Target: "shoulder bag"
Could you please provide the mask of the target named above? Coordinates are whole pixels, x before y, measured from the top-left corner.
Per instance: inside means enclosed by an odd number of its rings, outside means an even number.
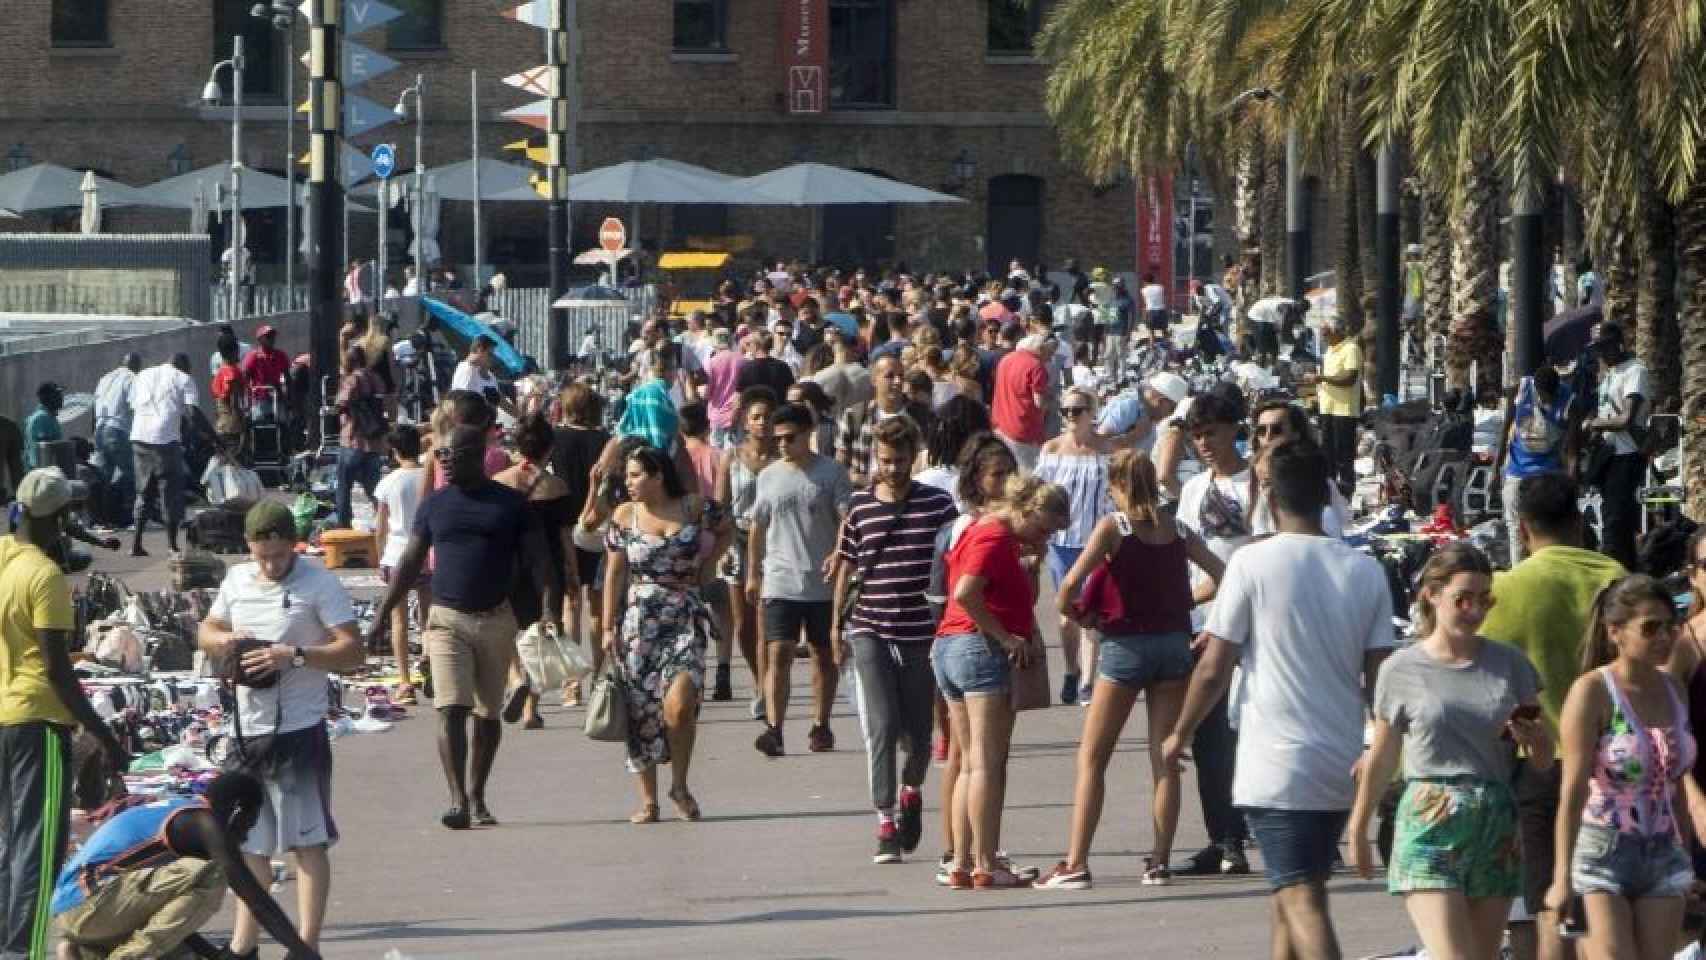
[[[859,601],[865,576],[863,564],[855,564],[848,576],[842,601],[838,613],[838,622],[844,631],[850,621]],[[870,568],[876,568],[898,528],[917,482],[909,482],[906,494],[897,505],[883,542],[871,559]],[[843,520],[844,525],[852,523],[850,517]]]

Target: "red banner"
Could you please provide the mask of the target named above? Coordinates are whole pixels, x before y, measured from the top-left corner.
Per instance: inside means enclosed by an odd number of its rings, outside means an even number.
[[[828,24],[828,0],[782,0],[781,61],[784,72],[786,109],[789,114],[821,114],[827,110]]]
[[[1168,302],[1173,304],[1174,260],[1174,208],[1171,175],[1149,175],[1138,180],[1136,194],[1136,243],[1137,252],[1136,271],[1140,285],[1146,276],[1152,275],[1168,292]]]

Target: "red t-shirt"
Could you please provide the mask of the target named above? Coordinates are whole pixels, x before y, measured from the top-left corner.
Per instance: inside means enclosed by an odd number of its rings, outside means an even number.
[[[986,581],[983,592],[985,605],[1005,630],[1017,636],[1030,638],[1036,634],[1033,612],[1035,601],[1032,578],[1022,565],[1019,541],[1004,523],[995,518],[985,518],[972,524],[947,553],[945,585],[949,600],[936,633],[938,637],[981,632],[975,622],[953,596],[960,577],[980,574]]]
[[[1019,349],[1008,354],[1000,361],[995,374],[991,420],[995,429],[1010,440],[1030,444],[1041,444],[1044,439],[1044,411],[1037,403],[1035,397],[1046,393],[1049,381],[1048,373],[1040,358],[1029,350]]]
[[[229,364],[221,366],[212,379],[210,392],[215,400],[226,400],[231,399],[234,392],[242,391],[244,384],[244,378],[238,367]]]
[[[290,358],[280,349],[267,350],[263,347],[255,347],[242,360],[240,366],[247,379],[252,393],[263,387],[277,387],[289,372]]]

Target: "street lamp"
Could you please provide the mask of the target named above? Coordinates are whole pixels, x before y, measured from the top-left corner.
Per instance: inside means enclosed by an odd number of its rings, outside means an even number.
[[[273,29],[284,34],[286,42],[285,72],[286,76],[286,162],[284,167],[289,193],[287,209],[287,239],[284,256],[287,297],[294,294],[294,261],[296,256],[295,225],[296,213],[294,135],[294,75],[295,57],[294,53],[295,11],[282,0],[273,0],[269,3],[256,3],[251,10],[251,16],[258,19],[269,20]]]
[[[415,140],[415,165],[413,191],[414,231],[414,256],[416,291],[417,297],[424,296],[427,290],[426,275],[424,267],[424,245],[421,234],[425,223],[424,211],[420,208],[424,195],[424,182],[425,167],[423,151],[424,113],[424,76],[417,74],[415,83],[401,92],[393,112],[401,119],[406,120],[410,117],[407,102],[411,96],[414,100]]]
[[[214,64],[200,99],[209,106],[218,106],[222,95],[217,79],[220,71],[229,67],[232,75],[232,127],[231,172],[232,218],[230,244],[231,262],[227,279],[229,287],[230,309],[229,321],[234,323],[241,318],[241,284],[242,260],[241,149],[244,70],[243,36],[239,33],[233,37],[233,54],[231,58]]]

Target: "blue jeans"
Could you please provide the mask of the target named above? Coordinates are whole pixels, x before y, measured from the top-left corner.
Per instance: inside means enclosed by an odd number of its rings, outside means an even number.
[[[1006,695],[1010,689],[1011,667],[1006,653],[992,648],[990,643],[980,633],[937,637],[931,656],[938,688],[946,701],[961,702],[969,695]]]
[[[1275,890],[1306,883],[1323,883],[1331,876],[1338,843],[1349,817],[1349,811],[1312,811],[1246,807],[1243,813],[1261,851],[1269,884]]]
[[[132,448],[128,432],[111,426],[104,426],[96,429],[95,444],[103,463],[103,476],[106,486],[103,502],[97,505],[102,521],[121,527],[129,524],[135,493],[135,468]]]
[[[350,496],[353,486],[359,482],[371,501],[381,476],[382,462],[379,452],[357,451],[340,447],[337,457],[336,515],[339,528],[350,528],[352,523],[352,513]]]
[[[1187,681],[1193,667],[1189,634],[1180,633],[1103,635],[1100,648],[1099,673],[1104,680],[1140,691],[1156,684]]]

